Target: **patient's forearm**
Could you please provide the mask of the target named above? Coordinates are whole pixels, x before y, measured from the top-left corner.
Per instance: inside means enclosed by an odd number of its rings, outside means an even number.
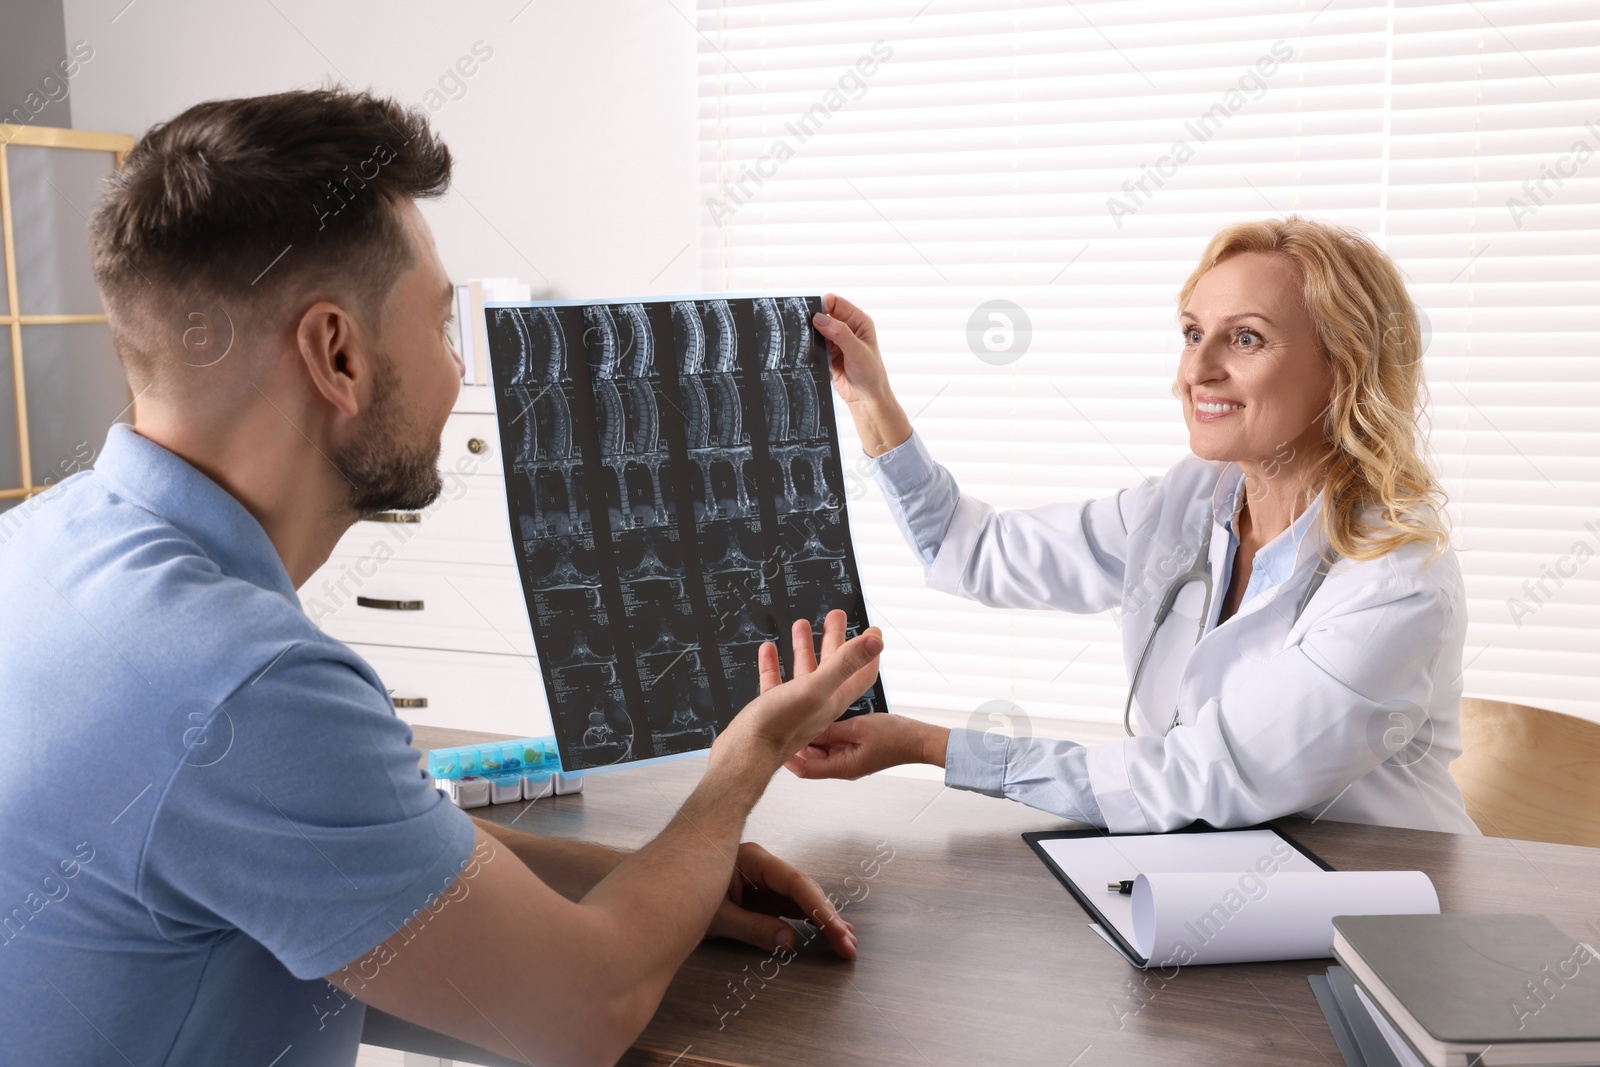
[[[474,818],[476,823],[503,844],[543,882],[569,900],[578,901],[631,853],[577,840],[546,837],[520,831],[486,819]]]
[[[656,838],[630,855],[586,895],[581,906],[602,919],[596,929],[601,933],[594,959],[614,963],[603,971],[620,982],[611,992],[624,999],[623,1012],[635,1015],[631,1032],[636,1034],[654,1013],[672,977],[707,929],[729,883],[744,822],[772,773],[763,762],[758,766],[732,758],[719,765],[714,761],[699,785]]]

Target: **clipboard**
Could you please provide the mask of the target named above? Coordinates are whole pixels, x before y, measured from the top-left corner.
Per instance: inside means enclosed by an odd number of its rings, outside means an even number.
[[[1097,838],[1118,839],[1162,839],[1194,834],[1216,834],[1271,833],[1320,870],[1332,872],[1335,868],[1283,831],[1270,825],[1260,825],[1219,831],[1205,823],[1196,824],[1163,834],[1110,833],[1099,829],[1024,832],[1021,837],[1089,915],[1091,928],[1130,963],[1139,968],[1147,968],[1151,962],[1141,955],[1115,922],[1100,907],[1109,895],[1103,885],[1080,886],[1056,861],[1045,848],[1045,842],[1067,839]]]

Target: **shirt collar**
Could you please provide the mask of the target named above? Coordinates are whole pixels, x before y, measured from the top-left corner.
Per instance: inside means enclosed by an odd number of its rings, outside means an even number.
[[[96,479],[105,479],[113,491],[167,521],[191,538],[223,573],[280,594],[298,605],[295,590],[281,559],[262,526],[235,497],[176,454],[142,436],[123,423],[111,426],[103,449],[94,467]]]
[[[1257,552],[1252,568],[1259,571],[1263,582],[1270,586],[1275,586],[1288,579],[1294,572],[1299,562],[1303,560],[1309,565],[1315,565],[1321,542],[1319,532],[1313,529],[1321,510],[1323,497],[1320,492],[1288,528]]]
[[[1257,552],[1252,562],[1251,587],[1258,589],[1276,586],[1293,574],[1297,564],[1303,560],[1310,565],[1315,563],[1323,540],[1316,526],[1324,503],[1324,492],[1319,493],[1289,527]],[[1212,506],[1215,522],[1226,529],[1232,539],[1237,540],[1237,519],[1244,487],[1244,472],[1238,464],[1230,463],[1224,468],[1213,494]]]
[[[1229,463],[1223,467],[1213,491],[1212,508],[1215,522],[1233,534],[1244,481],[1243,469],[1236,463]]]

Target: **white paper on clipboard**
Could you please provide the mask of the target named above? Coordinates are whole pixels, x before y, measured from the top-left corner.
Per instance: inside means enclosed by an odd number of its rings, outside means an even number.
[[[1119,936],[1093,923],[1097,933],[1137,967],[1324,957],[1331,952],[1333,915],[1346,914],[1438,913],[1439,904],[1431,882],[1422,872],[1329,871],[1270,829],[1149,835],[1044,837],[1034,843]],[[1109,892],[1108,883],[1134,880],[1133,894]]]

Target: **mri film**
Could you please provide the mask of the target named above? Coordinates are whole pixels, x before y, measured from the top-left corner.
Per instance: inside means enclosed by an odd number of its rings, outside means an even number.
[[[790,622],[810,618],[818,641],[827,611],[844,609],[851,636],[868,626],[849,530],[825,346],[809,320],[822,307],[818,297],[787,296],[632,302],[543,302],[489,307],[485,314],[509,513],[518,567],[564,769],[590,771],[705,751],[736,712],[759,693],[756,656],[760,643],[775,640],[791,677]],[[881,679],[847,714],[888,710]]]

